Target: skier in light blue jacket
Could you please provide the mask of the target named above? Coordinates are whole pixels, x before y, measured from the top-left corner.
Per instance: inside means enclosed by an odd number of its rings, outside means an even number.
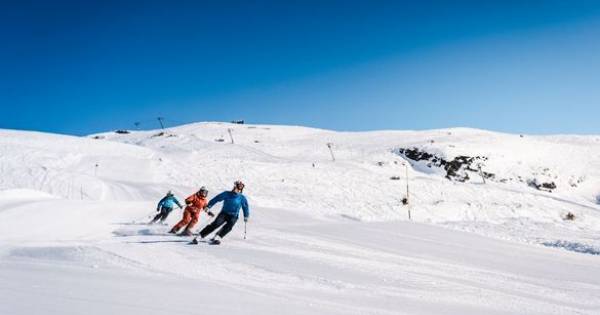
[[[150,223],[150,225],[160,220],[161,224],[165,221],[170,213],[173,209],[176,204],[182,210],[182,206],[171,191],[168,191],[165,197],[160,200],[157,206],[157,210],[159,212]]]

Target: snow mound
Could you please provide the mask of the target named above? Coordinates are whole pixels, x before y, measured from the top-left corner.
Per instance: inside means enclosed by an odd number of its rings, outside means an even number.
[[[594,136],[520,136],[466,128],[420,131],[339,132],[294,126],[248,125],[217,123],[198,123],[161,130],[108,132],[84,138],[0,129],[0,271],[5,294],[0,295],[0,314],[37,314],[41,308],[47,314],[161,314],[201,312],[227,314],[265,314],[281,308],[288,314],[596,314],[600,306],[600,271],[597,257],[600,246],[600,140]],[[170,189],[181,200],[206,185],[210,197],[231,187],[238,178],[244,180],[252,214],[247,225],[241,220],[220,246],[188,245],[190,239],[165,233],[181,218],[182,210],[173,210],[165,225],[146,225],[156,213],[156,202]],[[210,221],[203,213],[195,233]],[[573,220],[562,219],[571,212]]]
[[[251,125],[219,123],[197,123],[161,130],[108,132],[84,138],[6,130],[0,132],[1,166],[0,189],[25,188],[46,192],[70,200],[109,201],[156,201],[169,189],[182,199],[203,186],[208,186],[211,195],[230,188],[233,181],[243,178],[251,204],[263,207],[289,209],[323,219],[335,220],[349,218],[365,222],[374,221],[407,220],[409,211],[412,220],[423,222],[487,222],[498,224],[517,218],[526,218],[532,221],[574,225],[584,229],[600,224],[598,197],[600,193],[600,142],[596,136],[545,136],[513,135],[465,128],[419,131],[340,132],[293,126]],[[561,219],[567,211],[573,213],[578,220],[566,223]],[[409,195],[405,194],[408,180]]]
[[[58,198],[58,197],[42,191],[30,189],[5,189],[0,191],[0,200],[23,199],[27,200],[50,199],[54,199]]]

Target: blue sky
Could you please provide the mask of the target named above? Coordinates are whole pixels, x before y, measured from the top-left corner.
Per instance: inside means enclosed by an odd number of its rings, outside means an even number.
[[[156,117],[163,116],[169,125],[198,121],[227,121],[240,118],[252,123],[293,124],[341,130],[422,129],[464,126],[519,133],[600,133],[600,2],[596,1],[238,1],[3,1],[0,18],[0,128],[28,129],[81,135],[115,129],[132,128],[137,120],[143,128],[158,128]]]

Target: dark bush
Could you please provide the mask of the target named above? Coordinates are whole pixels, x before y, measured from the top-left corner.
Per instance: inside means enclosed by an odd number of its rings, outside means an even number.
[[[153,135],[152,137],[161,137],[166,135],[166,133],[164,132],[160,132],[158,133]]]

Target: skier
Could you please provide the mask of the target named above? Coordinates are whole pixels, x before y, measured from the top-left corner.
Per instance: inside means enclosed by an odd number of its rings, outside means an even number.
[[[208,194],[208,191],[203,185],[199,190],[199,191],[185,199],[186,207],[183,216],[182,220],[177,223],[168,233],[177,234],[182,227],[186,227],[180,235],[185,236],[191,236],[192,234],[191,229],[195,226],[199,219],[200,213],[202,211],[206,211],[207,202],[206,198]],[[209,212],[209,216],[213,216],[213,214]]]
[[[162,224],[166,220],[168,216],[173,209],[176,204],[182,210],[182,206],[171,191],[168,191],[165,197],[160,200],[157,206],[157,211],[159,212],[149,224],[155,224],[159,219]]]
[[[220,240],[217,238],[222,238],[230,232],[238,219],[240,207],[242,208],[244,216],[244,222],[248,222],[249,212],[249,208],[247,200],[242,193],[245,186],[243,182],[239,181],[236,181],[232,190],[223,192],[210,200],[207,207],[209,209],[217,203],[223,201],[223,206],[221,211],[213,222],[212,222],[200,231],[199,235],[202,240],[205,237],[221,226],[223,226],[210,241],[211,244],[220,244]],[[197,237],[192,241],[193,245],[198,243]],[[208,214],[213,214],[209,210]]]

